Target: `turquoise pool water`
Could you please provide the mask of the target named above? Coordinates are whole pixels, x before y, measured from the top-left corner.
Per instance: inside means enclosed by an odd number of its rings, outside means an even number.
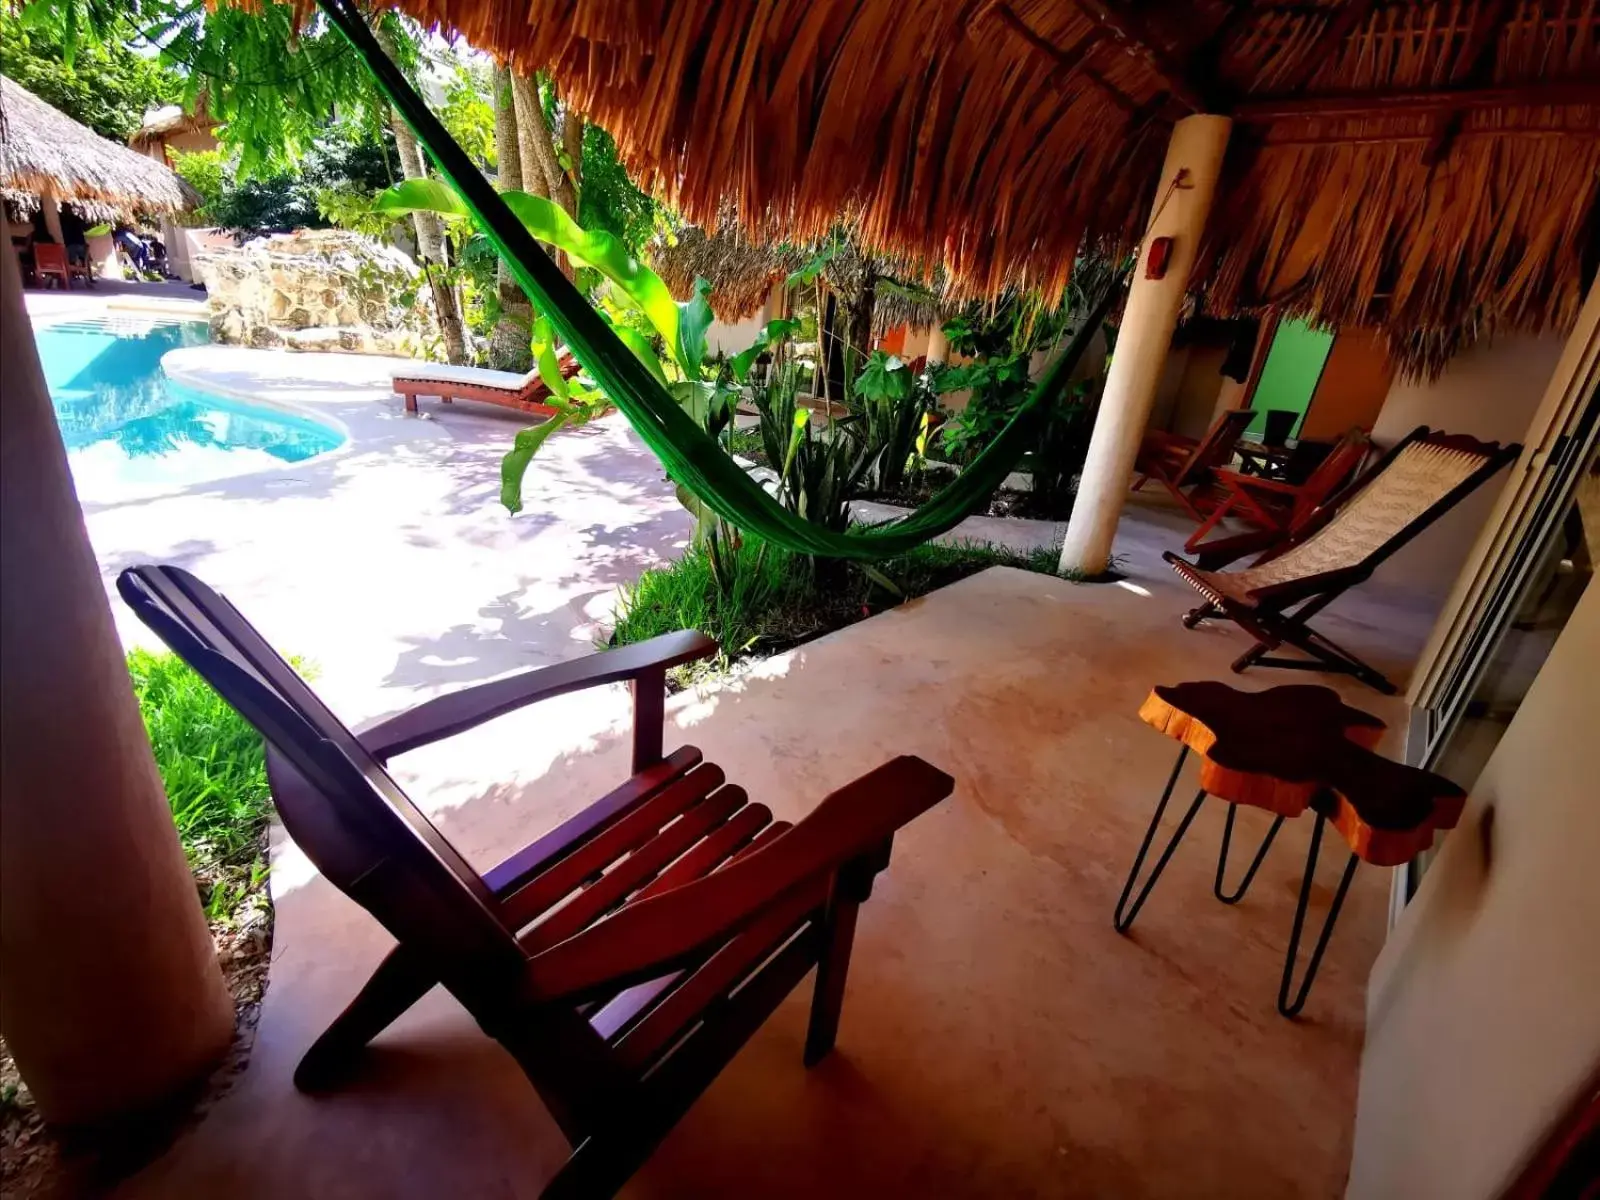
[[[304,460],[340,446],[344,436],[329,426],[281,411],[203,393],[169,381],[159,365],[167,351],[208,341],[204,323],[130,314],[101,319],[65,321],[34,328],[47,383],[81,499],[93,501],[136,491],[185,486]]]

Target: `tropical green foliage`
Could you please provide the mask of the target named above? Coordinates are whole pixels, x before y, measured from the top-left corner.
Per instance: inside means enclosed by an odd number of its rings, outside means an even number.
[[[566,253],[576,266],[593,269],[610,285],[599,306],[621,339],[659,377],[686,410],[713,436],[730,421],[737,388],[707,363],[706,333],[714,317],[707,298],[710,287],[702,285],[688,301],[677,302],[658,275],[639,261],[620,237],[606,230],[585,230],[561,207],[545,197],[509,190],[501,198],[536,238]],[[521,481],[538,450],[556,429],[590,419],[610,404],[604,395],[593,388],[560,381],[553,353],[541,355],[535,350],[542,380],[550,387],[559,416],[537,429],[522,431],[502,465],[502,498],[512,512],[521,511]],[[447,183],[433,179],[404,181],[378,195],[373,210],[391,218],[427,210],[459,226],[470,217],[466,205]],[[663,371],[652,341],[634,325],[618,318],[619,305],[633,310],[660,345],[671,373]]]
[[[68,55],[64,29],[39,5],[30,5],[19,16],[8,4],[0,3],[0,71],[51,105],[105,137],[122,143],[141,126],[145,110],[178,102],[184,92],[184,79],[160,61],[124,50],[120,45],[75,44]]]
[[[1059,561],[1059,546],[1022,553],[983,543],[929,543],[883,561],[870,571],[856,564],[818,564],[800,555],[746,536],[733,548],[734,562],[715,565],[711,550],[693,545],[676,561],[647,571],[620,595],[611,645],[626,645],[680,629],[697,629],[716,639],[722,651],[718,661],[677,669],[673,679],[681,685],[742,659],[775,653],[864,618],[905,598],[920,596],[994,565],[1053,574]]]
[[[203,96],[208,113],[223,123],[217,133],[244,177],[280,177],[289,171],[336,117],[376,133],[388,109],[361,60],[322,17],[297,5],[264,0],[249,5],[200,3],[195,0],[27,0],[20,17],[31,38],[45,37],[57,53],[28,52],[37,61],[55,57],[70,73],[102,58],[112,65],[102,93],[121,130],[112,136],[124,137],[138,124],[144,105],[179,102],[192,112]],[[410,24],[390,12],[380,19],[396,31],[397,49],[408,64],[415,60],[417,39]],[[140,82],[150,76],[163,80],[158,95],[145,96]],[[33,85],[14,73],[8,59],[4,71],[33,89]],[[40,95],[68,111],[59,101],[41,91]]]
[[[494,170],[497,164],[495,140],[495,118],[491,101],[492,79],[484,66],[457,63],[446,87],[439,118],[462,149],[484,170]]]
[[[285,169],[254,176],[241,173],[237,155],[227,149],[193,152],[173,151],[174,169],[200,192],[205,204],[186,218],[193,225],[213,225],[242,232],[328,226],[331,222],[374,234],[393,222],[371,218],[370,197],[391,181],[392,137],[385,131],[375,134],[356,123],[340,122],[329,126],[297,164]]]
[[[194,227],[202,227],[221,223],[213,216],[222,209],[224,196],[232,186],[232,172],[228,154],[222,150],[185,151],[173,148],[170,153],[174,170],[202,196],[202,206],[182,215],[183,222]]]
[[[636,186],[619,159],[614,141],[604,129],[589,122],[583,131],[582,187],[579,199],[578,222],[584,229],[605,231],[614,235],[637,257],[657,233],[671,233],[670,215],[656,200]]]
[[[975,305],[943,326],[951,350],[970,361],[933,370],[930,385],[939,394],[971,390],[966,407],[950,416],[941,429],[942,451],[956,463],[970,462],[1003,430],[1033,391],[1028,371],[1034,354],[1048,350],[1076,331],[1092,301],[1094,281],[1109,277],[1110,269],[1098,260],[1081,260],[1072,289],[1052,306],[1036,293],[1013,294],[994,307]],[[1104,356],[1088,355],[1075,374],[1069,392],[1037,417],[1035,439],[1023,464],[1033,477],[1028,509],[1029,514],[1060,519],[1070,512],[1074,481],[1084,459],[1103,381]]]
[[[866,482],[876,492],[896,492],[905,484],[908,471],[919,458],[927,416],[932,412],[936,402],[927,375],[915,375],[904,361],[881,350],[874,350],[852,388],[852,415],[845,423],[846,430],[863,444],[867,457]]]
[[[209,919],[216,921],[236,912],[266,879],[265,837],[271,811],[262,744],[256,732],[177,656],[136,649],[128,654],[127,665],[186,856],[200,888]]]

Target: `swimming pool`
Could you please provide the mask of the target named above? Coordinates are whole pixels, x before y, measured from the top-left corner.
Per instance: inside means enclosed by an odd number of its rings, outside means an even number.
[[[172,382],[162,372],[159,361],[167,351],[208,341],[205,323],[159,316],[120,315],[63,321],[35,327],[35,339],[80,498],[86,501],[200,483],[300,461],[339,447],[345,436],[328,425],[273,408],[211,395]]]

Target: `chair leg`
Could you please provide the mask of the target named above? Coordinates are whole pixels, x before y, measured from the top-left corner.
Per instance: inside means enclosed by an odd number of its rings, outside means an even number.
[[[1237,804],[1229,802],[1214,885],[1214,894],[1219,901],[1231,905],[1241,900],[1247,891],[1285,819],[1282,813],[1278,815],[1266,835],[1237,888],[1230,893],[1224,893],[1224,879],[1233,828],[1237,810]]]
[[[1319,813],[1314,827],[1285,961],[1277,1003],[1278,1011],[1286,1018],[1296,1017],[1304,1006],[1360,858],[1355,853],[1351,853],[1305,972],[1292,1002],[1289,996],[1314,875],[1325,818]]]
[[[397,945],[378,967],[365,986],[303,1056],[294,1074],[295,1087],[306,1092],[324,1091],[339,1084],[358,1060],[367,1043],[417,1002],[439,981],[436,973],[430,971],[414,952]]]
[[[1181,750],[1145,835],[1116,906],[1113,923],[1117,933],[1125,932],[1131,925],[1199,810],[1207,794],[1203,788],[1198,792],[1194,801],[1180,822],[1130,909],[1124,910],[1172,793],[1189,750],[1186,744]]]
[[[1262,660],[1263,656],[1276,647],[1264,641],[1258,641],[1254,646],[1236,658],[1230,666],[1233,673],[1241,674],[1252,666],[1256,665]]]
[[[1182,619],[1182,623],[1186,628],[1193,629],[1197,627],[1204,621],[1220,615],[1221,611],[1217,604],[1206,602],[1189,611]]]
[[[887,844],[874,854],[857,858],[842,866],[835,879],[824,918],[824,942],[818,965],[803,1060],[808,1068],[816,1065],[829,1054],[835,1045],[859,908],[869,897],[874,876],[888,865],[889,848]]]
[[[832,1051],[836,1040],[858,909],[856,903],[830,903],[823,954],[818,966],[803,1057],[805,1067],[815,1066]]]

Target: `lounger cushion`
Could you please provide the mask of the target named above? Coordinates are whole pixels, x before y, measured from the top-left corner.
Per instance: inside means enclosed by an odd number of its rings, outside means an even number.
[[[397,382],[401,380],[463,384],[513,392],[519,392],[534,384],[538,379],[537,371],[533,370],[521,375],[513,373],[473,367],[430,363],[419,363],[415,366],[394,372],[393,378]]]

